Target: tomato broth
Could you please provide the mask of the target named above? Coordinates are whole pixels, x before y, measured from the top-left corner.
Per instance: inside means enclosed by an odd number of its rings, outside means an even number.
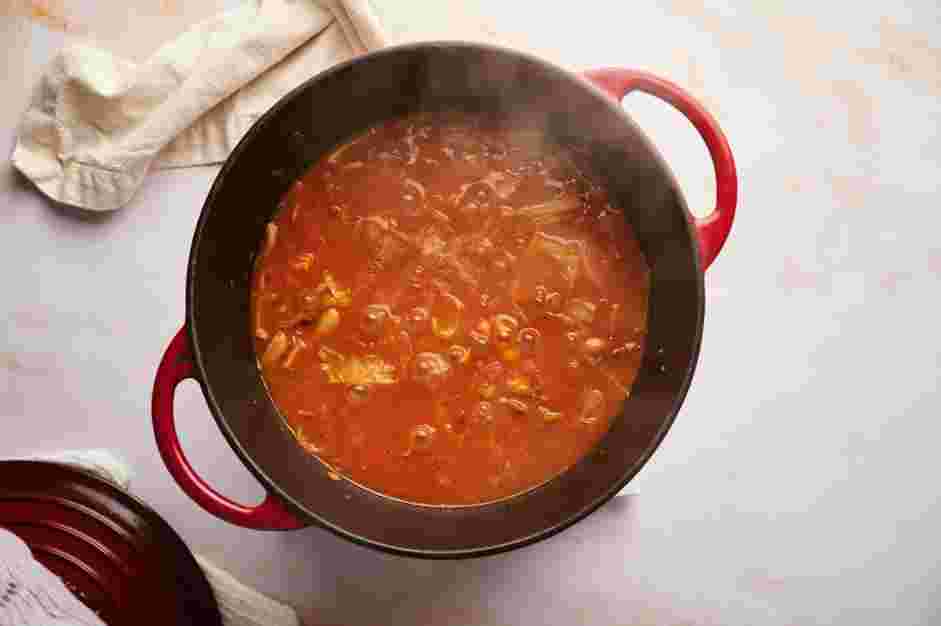
[[[383,494],[416,503],[440,505],[478,504],[511,496],[548,481],[589,453],[617,418],[640,365],[646,329],[649,272],[621,207],[613,206],[576,150],[554,145],[539,128],[468,114],[429,113],[383,122],[342,145],[314,166],[287,191],[261,245],[252,284],[252,324],[260,368],[271,396],[301,445],[329,466],[332,478],[346,478]]]

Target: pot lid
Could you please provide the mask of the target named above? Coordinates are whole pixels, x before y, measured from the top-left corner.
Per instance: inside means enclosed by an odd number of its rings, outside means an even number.
[[[37,560],[62,579],[78,598],[109,624],[128,624],[147,616],[148,623],[210,626],[223,625],[211,587],[192,554],[174,530],[154,511],[137,499],[94,475],[68,466],[38,461],[0,461],[0,525],[16,534],[29,546]]]

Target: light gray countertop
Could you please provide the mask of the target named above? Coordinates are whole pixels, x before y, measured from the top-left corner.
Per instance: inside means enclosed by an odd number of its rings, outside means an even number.
[[[688,399],[664,444],[634,483],[641,495],[621,497],[554,539],[506,555],[467,562],[427,562],[379,554],[315,529],[286,533],[253,532],[227,525],[198,509],[173,482],[156,453],[150,423],[150,392],[157,361],[184,317],[184,267],[195,220],[217,168],[156,172],[125,211],[90,217],[50,205],[3,164],[0,168],[0,268],[0,456],[64,448],[115,448],[134,465],[133,491],[154,506],[190,544],[250,585],[298,607],[309,624],[606,624],[926,624],[941,622],[941,487],[941,395],[937,383],[941,360],[941,136],[941,10],[933,0],[867,8],[859,4],[773,1],[702,4],[697,0],[655,3],[472,0],[448,12],[439,2],[376,0],[380,15],[395,40],[464,37],[518,46],[574,69],[618,64],[655,71],[685,86],[713,110],[731,141],[741,180],[739,213],[730,241],[706,278],[707,316],[701,360]],[[0,108],[0,154],[12,148],[17,118],[37,72],[68,36],[88,35],[133,58],[143,58],[166,37],[213,10],[213,2],[134,0],[123,4],[40,2],[54,18],[0,17],[5,70]],[[249,500],[262,492],[222,439],[195,383],[186,383],[176,402],[182,441],[198,471],[228,496]],[[625,105],[665,154],[693,206],[708,208],[714,191],[710,164],[695,132],[678,114],[643,96],[630,96]],[[130,27],[128,14],[144,11]]]

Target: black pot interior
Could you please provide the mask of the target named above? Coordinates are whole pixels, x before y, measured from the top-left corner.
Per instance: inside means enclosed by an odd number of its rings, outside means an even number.
[[[609,498],[638,471],[665,434],[686,392],[699,349],[703,309],[702,279],[686,206],[664,161],[617,104],[575,76],[536,59],[505,50],[483,46],[445,43],[397,47],[336,67],[294,90],[255,124],[222,169],[205,204],[193,242],[188,278],[188,325],[205,394],[221,428],[237,452],[263,483],[305,516],[355,540],[386,549],[425,556],[463,556],[493,552],[533,541],[573,523]],[[594,453],[556,479],[523,495],[489,505],[454,508],[416,506],[382,497],[344,480],[332,481],[321,464],[298,446],[282,422],[262,383],[249,333],[249,288],[254,256],[267,223],[288,186],[328,150],[351,135],[383,119],[420,111],[455,107],[470,111],[507,111],[540,117],[552,138],[589,147],[593,169],[607,187],[613,202],[625,209],[652,270],[648,343],[641,372],[619,418]]]

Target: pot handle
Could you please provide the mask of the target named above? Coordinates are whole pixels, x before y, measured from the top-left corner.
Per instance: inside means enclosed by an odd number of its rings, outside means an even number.
[[[713,161],[716,180],[716,204],[714,210],[705,218],[693,218],[699,241],[700,257],[704,271],[710,266],[722,248],[732,227],[737,201],[737,175],[733,156],[727,140],[718,123],[706,109],[687,92],[673,83],[646,72],[617,68],[601,68],[582,72],[584,77],[620,102],[629,93],[636,90],[652,95],[667,102],[683,114],[695,127],[704,141]]]
[[[185,328],[182,328],[174,337],[163,356],[156,375],[152,397],[152,417],[157,446],[167,469],[185,493],[206,511],[230,523],[248,528],[266,530],[282,530],[302,528],[306,525],[284,506],[277,497],[269,493],[261,503],[255,506],[241,505],[221,495],[207,484],[194,470],[184,455],[176,432],[173,401],[177,384],[188,378],[195,378],[193,358]]]

